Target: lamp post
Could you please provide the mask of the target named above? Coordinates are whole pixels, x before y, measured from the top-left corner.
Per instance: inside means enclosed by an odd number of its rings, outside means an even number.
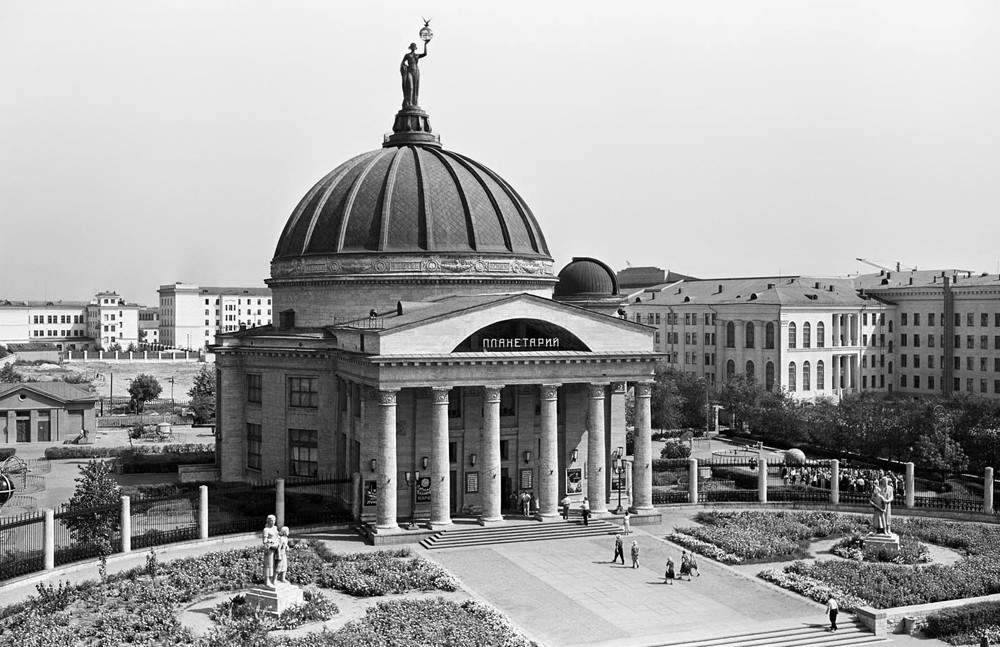
[[[616,475],[616,479],[618,487],[618,504],[614,514],[623,514],[622,497],[622,477],[625,471],[624,448],[619,446],[613,462],[613,468]]]
[[[410,487],[411,491],[411,516],[408,528],[410,530],[414,530],[418,527],[415,522],[416,494],[416,489],[420,481],[420,472],[418,471],[411,472],[407,471],[405,474],[406,485]]]

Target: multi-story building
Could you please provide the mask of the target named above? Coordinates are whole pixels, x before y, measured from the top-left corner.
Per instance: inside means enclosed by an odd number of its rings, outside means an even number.
[[[137,345],[139,340],[138,323],[138,314],[140,306],[128,303],[115,292],[99,292],[87,307],[87,327],[89,335],[95,340],[99,348],[108,348],[117,344],[123,349]]]
[[[140,307],[138,314],[138,335],[140,343],[146,346],[159,345],[159,309],[155,307]]]
[[[57,350],[91,350],[117,343],[124,348],[138,340],[138,305],[126,303],[116,292],[101,292],[90,301],[0,301],[0,344],[19,343],[50,343]]]
[[[165,346],[193,349],[198,349],[215,342],[215,335],[271,324],[272,315],[271,290],[267,288],[229,287],[203,287],[179,282],[161,286],[159,290],[160,308],[159,342]]]

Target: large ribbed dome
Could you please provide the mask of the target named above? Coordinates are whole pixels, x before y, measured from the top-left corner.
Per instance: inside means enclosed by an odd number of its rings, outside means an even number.
[[[551,260],[543,234],[527,205],[507,182],[479,162],[435,146],[402,145],[391,146],[359,155],[341,165],[315,185],[300,202],[286,224],[275,251],[274,261],[314,256],[369,254],[373,253],[472,254],[478,257],[498,255],[526,259]]]

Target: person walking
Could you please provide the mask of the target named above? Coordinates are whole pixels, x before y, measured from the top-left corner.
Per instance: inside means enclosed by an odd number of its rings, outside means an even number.
[[[560,502],[562,507],[563,515],[564,520],[568,520],[570,511],[571,501],[569,497],[564,497]]]
[[[631,531],[630,530],[630,520],[631,514],[627,508],[624,513],[623,520],[623,524],[624,534],[628,535]]]
[[[588,523],[590,515],[590,504],[588,498],[584,497],[582,504],[582,510],[583,524],[586,526],[590,525]]]
[[[634,541],[633,539],[631,547],[632,568],[637,569],[639,568],[639,556],[640,550],[635,539]]]
[[[691,579],[690,562],[686,550],[682,552],[680,571],[678,579],[682,580],[685,575],[687,575],[689,582]]]
[[[621,559],[621,564],[624,565],[625,564],[622,539],[620,534],[616,534],[615,541],[614,555],[612,563],[617,563],[619,556]]]
[[[665,584],[673,585],[675,577],[676,578],[674,561],[669,556],[666,563],[665,578]]]
[[[531,494],[527,491],[523,491],[521,495],[521,501],[522,515],[525,517],[531,516],[530,515]]]
[[[837,632],[837,617],[839,609],[838,603],[835,597],[831,595],[828,599],[826,606],[829,616],[831,624],[828,630],[832,632]]]
[[[700,573],[696,559],[696,555],[692,552],[689,557],[689,580],[692,574],[700,577]]]

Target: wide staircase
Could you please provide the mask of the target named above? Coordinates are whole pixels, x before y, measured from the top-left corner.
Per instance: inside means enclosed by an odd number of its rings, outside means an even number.
[[[477,526],[464,528],[458,527],[442,531],[421,541],[421,545],[428,549],[460,548],[498,544],[605,536],[620,531],[620,527],[603,520],[592,519],[586,527],[581,521],[524,522],[484,527]]]
[[[847,617],[838,622],[838,632],[828,632],[821,626],[803,626],[715,638],[694,640],[683,642],[672,642],[660,643],[657,647],[811,647],[841,647],[886,642],[885,638],[878,638],[861,624]]]

